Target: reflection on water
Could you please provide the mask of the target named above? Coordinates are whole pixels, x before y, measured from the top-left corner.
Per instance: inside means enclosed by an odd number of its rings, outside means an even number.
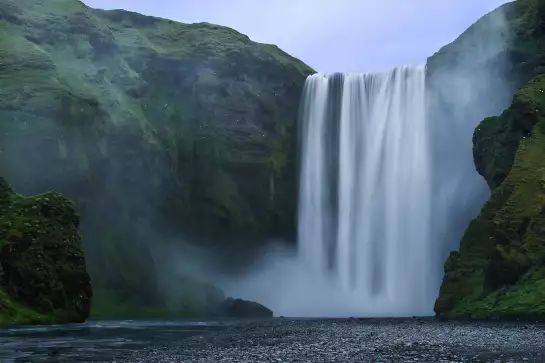
[[[82,324],[44,326],[32,326],[0,328],[0,363],[17,362],[111,362],[118,358],[125,357],[132,351],[154,345],[167,344],[188,336],[204,334],[209,331],[221,329],[225,326],[218,323],[212,322],[167,321],[159,320],[124,320],[122,321],[92,321]]]

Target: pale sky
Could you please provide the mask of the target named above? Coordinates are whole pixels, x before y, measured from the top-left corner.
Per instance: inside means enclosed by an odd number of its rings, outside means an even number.
[[[352,72],[368,72],[386,69],[397,65],[420,63],[444,45],[450,42],[480,17],[507,1],[503,0],[82,0],[88,6],[105,9],[123,9],[188,23],[207,22],[227,26],[247,35],[253,40],[277,45],[283,50],[305,62],[319,72],[330,73],[335,71]]]

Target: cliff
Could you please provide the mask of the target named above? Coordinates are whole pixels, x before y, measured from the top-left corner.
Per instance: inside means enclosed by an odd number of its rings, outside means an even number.
[[[84,322],[90,314],[92,292],[90,278],[86,268],[81,239],[77,231],[78,219],[70,200],[54,191],[32,197],[23,197],[14,193],[5,180],[0,177],[0,324]]]
[[[545,55],[542,44],[545,40],[545,1],[531,0],[518,0],[499,9],[505,16],[506,32],[501,54],[503,64],[499,76],[508,82],[508,87],[503,87],[507,94],[514,88],[519,88],[511,98],[511,105],[497,117],[486,117],[473,132],[473,157],[477,171],[485,180],[491,192],[490,197],[462,236],[459,251],[451,252],[444,267],[445,275],[435,307],[436,315],[443,317],[526,317],[543,317],[545,313],[545,246],[543,242],[545,227],[543,194],[545,137],[544,111],[545,103]],[[495,95],[492,87],[488,93],[475,101],[482,103],[485,110]],[[445,55],[450,50],[446,46]],[[500,101],[493,108],[500,106]]]
[[[92,9],[75,0],[0,0],[0,170],[21,192],[34,194],[54,188],[70,197],[81,214],[81,228],[89,269],[99,296],[116,295],[119,300],[135,302],[143,306],[156,306],[157,300],[156,262],[152,253],[166,239],[177,236],[200,246],[211,245],[233,253],[250,250],[268,237],[294,237],[297,193],[295,121],[302,86],[311,69],[273,45],[260,44],[231,29],[206,23],[184,24],[120,10],[104,11]]]
[[[500,116],[487,118],[476,128],[474,136],[474,152],[477,169],[491,187],[492,195],[481,211],[480,215],[471,223],[462,240],[459,252],[452,252],[445,266],[445,275],[439,298],[436,302],[435,311],[440,316],[532,316],[545,316],[545,246],[543,242],[545,230],[545,164],[543,160],[545,153],[545,75],[540,75],[530,81],[515,94],[512,105]]]

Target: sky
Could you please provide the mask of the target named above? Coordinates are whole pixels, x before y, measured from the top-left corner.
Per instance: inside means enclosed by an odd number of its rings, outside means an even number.
[[[275,44],[288,53],[300,59],[317,71],[322,73],[343,72],[371,72],[387,69],[397,65],[422,63],[442,46],[448,44],[479,18],[507,1],[503,0],[82,0],[88,6],[104,9],[124,9],[187,23],[206,22],[227,26],[247,35],[254,41]]]

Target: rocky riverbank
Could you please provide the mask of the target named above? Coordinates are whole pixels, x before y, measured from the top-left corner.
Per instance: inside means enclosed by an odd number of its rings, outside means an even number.
[[[442,322],[430,319],[381,319],[365,320],[355,319],[333,320],[302,320],[276,319],[263,322],[238,323],[224,331],[184,339],[179,344],[140,351],[125,361],[132,362],[319,362],[509,362],[545,362],[545,325],[495,322]]]

